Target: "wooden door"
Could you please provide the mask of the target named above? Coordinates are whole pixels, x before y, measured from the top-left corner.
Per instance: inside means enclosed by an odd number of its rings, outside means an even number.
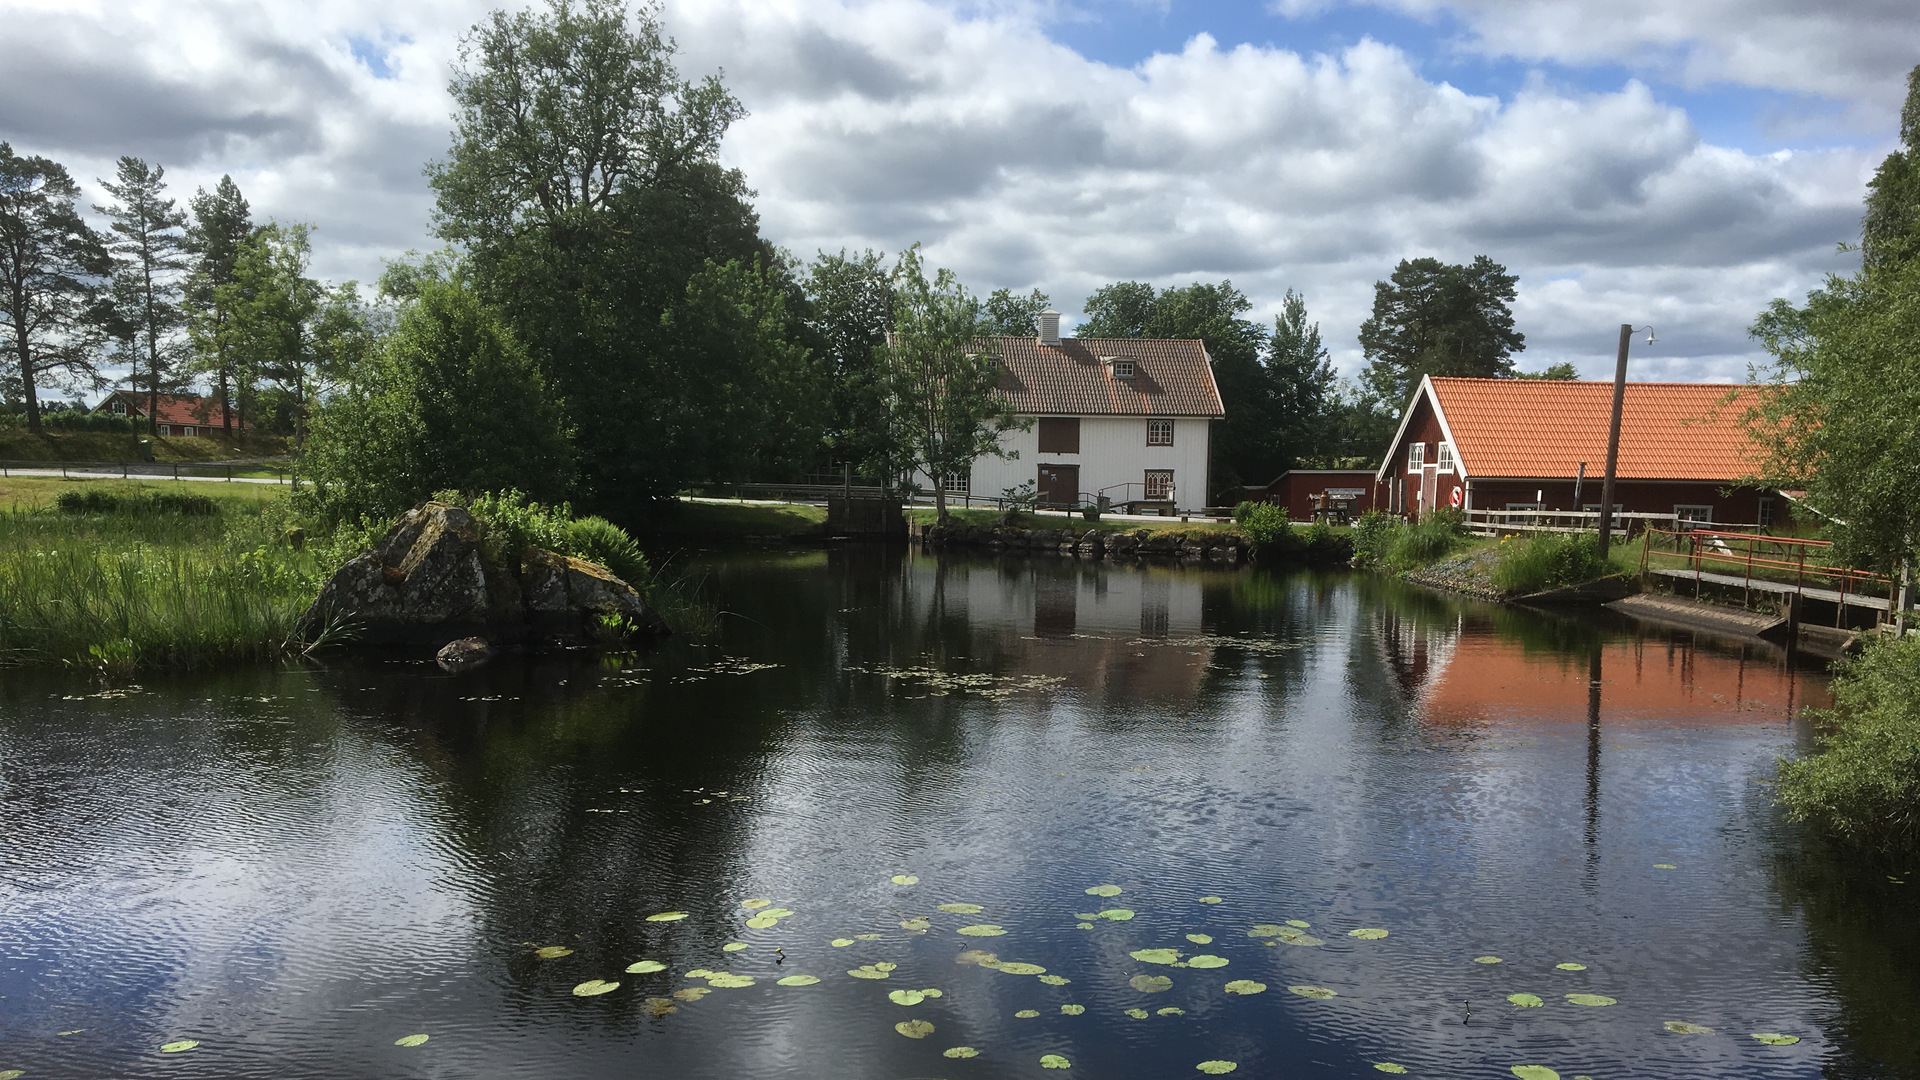
[[[1423,468],[1421,473],[1420,506],[1419,516],[1423,519],[1437,508],[1437,466],[1429,465]]]
[[[1038,465],[1037,494],[1041,506],[1077,506],[1079,494],[1078,465],[1048,463]]]

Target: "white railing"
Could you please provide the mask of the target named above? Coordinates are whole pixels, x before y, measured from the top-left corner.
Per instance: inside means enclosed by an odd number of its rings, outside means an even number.
[[[1515,533],[1598,531],[1600,511],[1475,509],[1466,512],[1467,528],[1475,534],[1490,536]],[[1761,532],[1763,527],[1756,524],[1736,524],[1688,520],[1671,513],[1616,512],[1613,516],[1615,529],[1623,533],[1635,534],[1649,528],[1679,531],[1706,529],[1724,531]]]

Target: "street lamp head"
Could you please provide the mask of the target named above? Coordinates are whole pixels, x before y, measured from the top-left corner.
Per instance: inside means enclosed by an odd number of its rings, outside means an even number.
[[[1655,336],[1653,328],[1649,326],[1648,331],[1648,336],[1645,343],[1649,345],[1656,343],[1658,339]]]

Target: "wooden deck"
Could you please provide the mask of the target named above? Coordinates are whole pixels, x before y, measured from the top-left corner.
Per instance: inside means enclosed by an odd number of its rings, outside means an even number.
[[[1677,580],[1694,581],[1744,588],[1780,595],[1800,595],[1806,598],[1836,604],[1844,602],[1846,606],[1889,612],[1893,608],[1889,599],[1852,592],[1843,595],[1839,590],[1796,585],[1761,579],[1749,579],[1739,576],[1674,568],[1650,568],[1647,573]]]

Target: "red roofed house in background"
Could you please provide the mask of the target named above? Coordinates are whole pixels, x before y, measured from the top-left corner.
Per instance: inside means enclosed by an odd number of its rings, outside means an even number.
[[[1033,483],[1041,505],[1075,506],[1106,496],[1114,506],[1168,513],[1201,509],[1208,503],[1211,421],[1225,415],[1208,354],[1199,340],[1141,339],[1061,339],[1058,312],[1042,312],[1036,338],[990,338],[1003,364],[1001,392],[1018,415],[1035,420],[1030,430],[1004,432],[1000,444],[1019,455],[1011,459],[985,456],[975,460],[969,474],[940,478],[951,498],[970,494],[992,498],[1011,488]]]
[[[160,436],[207,436],[220,433],[223,427],[222,409],[216,401],[196,395],[160,394],[155,418]],[[115,390],[90,411],[137,418],[146,418],[149,396],[145,391]],[[236,411],[232,419],[233,430],[240,431],[253,425],[242,423]]]
[[[1406,412],[1395,440],[1375,476],[1377,506],[1418,519],[1436,507],[1454,506],[1466,510],[1599,510],[1614,384],[1594,381],[1425,377]],[[1681,522],[1772,526],[1779,510],[1776,493],[1738,484],[1752,469],[1753,452],[1742,418],[1758,390],[1735,384],[1626,383],[1616,480],[1616,500],[1620,512],[1671,515]],[[1584,463],[1584,479],[1576,505],[1575,486]]]

